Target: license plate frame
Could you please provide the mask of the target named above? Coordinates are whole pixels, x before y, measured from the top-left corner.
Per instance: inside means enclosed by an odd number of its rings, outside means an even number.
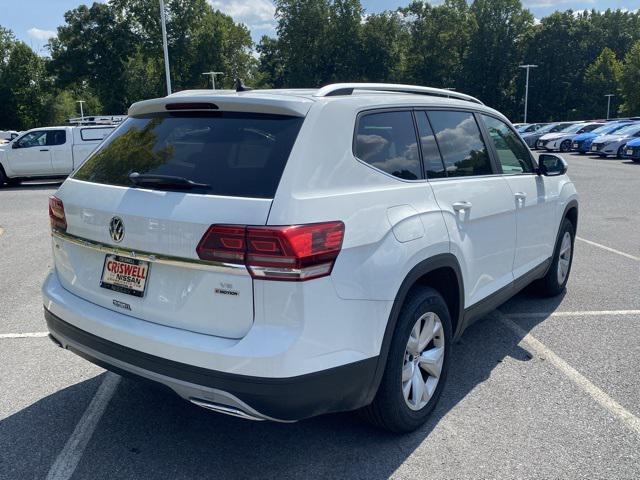
[[[141,298],[145,295],[149,278],[150,266],[150,262],[115,254],[106,254],[100,279],[100,287],[113,291]],[[114,270],[108,270],[107,267],[109,261],[115,262]],[[130,272],[119,272],[125,269],[127,264],[131,266]],[[135,283],[142,283],[141,287],[136,287]],[[117,265],[126,265],[121,268]],[[141,276],[141,270],[144,276]]]
[[[626,154],[631,156],[632,154],[633,156],[633,149],[627,149],[626,152]]]

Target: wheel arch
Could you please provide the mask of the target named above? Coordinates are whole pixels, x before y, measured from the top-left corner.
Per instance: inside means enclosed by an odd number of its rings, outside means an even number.
[[[392,339],[395,332],[398,318],[407,296],[414,287],[418,285],[428,286],[435,289],[442,295],[450,310],[454,339],[459,337],[464,309],[464,287],[461,269],[457,258],[451,253],[437,254],[421,262],[412,268],[406,276],[396,294],[386,327],[372,384],[367,396],[368,404],[373,400],[380,384],[385,368]]]

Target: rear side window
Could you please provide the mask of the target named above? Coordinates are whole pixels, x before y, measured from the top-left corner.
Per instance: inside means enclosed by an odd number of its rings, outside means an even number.
[[[467,176],[488,175],[493,173],[487,150],[482,138],[480,131],[473,114],[469,112],[449,111],[429,111],[428,116],[436,137],[444,163],[447,176]]]
[[[417,180],[423,178],[412,115],[411,111],[398,111],[396,112],[382,112],[363,115],[359,118],[355,141],[355,156],[370,165],[396,177],[407,180]]]
[[[114,127],[110,127],[108,128],[84,128],[80,130],[80,136],[83,141],[100,141],[102,140],[113,131]]]
[[[208,112],[201,114],[190,112],[180,112],[127,118],[89,158],[75,174],[73,178],[91,182],[130,187],[134,185],[129,178],[130,173],[165,175],[182,177],[205,186],[190,192],[239,197],[273,198],[292,147],[302,124],[303,118],[289,116],[231,112]],[[155,189],[171,189],[158,185]]]
[[[66,130],[55,130],[53,131],[47,131],[47,138],[46,142],[47,146],[51,146],[62,145],[66,143]]]

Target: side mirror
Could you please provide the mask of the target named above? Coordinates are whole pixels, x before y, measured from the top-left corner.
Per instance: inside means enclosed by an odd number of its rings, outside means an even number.
[[[549,154],[540,154],[538,160],[539,165],[538,170],[538,174],[546,176],[556,176],[563,175],[567,172],[568,166],[565,160],[561,157],[557,155]]]

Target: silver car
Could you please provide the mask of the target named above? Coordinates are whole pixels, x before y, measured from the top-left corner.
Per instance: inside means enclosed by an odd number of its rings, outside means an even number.
[[[621,158],[623,153],[624,148],[627,143],[632,140],[640,137],[640,122],[638,123],[634,123],[611,134],[596,137],[592,143],[591,148],[591,153],[604,157],[610,155],[614,155],[618,158]]]

